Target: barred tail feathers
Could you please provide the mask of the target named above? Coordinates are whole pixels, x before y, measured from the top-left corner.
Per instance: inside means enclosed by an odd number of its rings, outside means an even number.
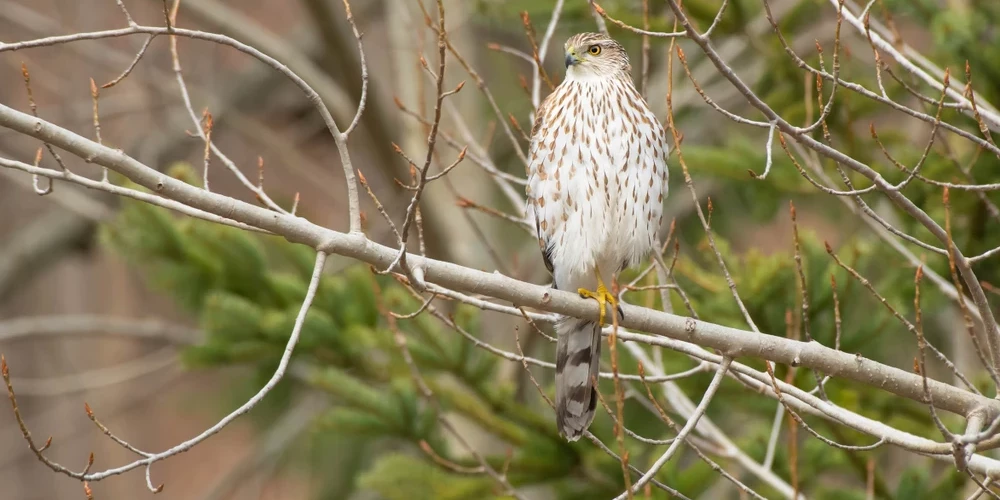
[[[563,317],[556,324],[557,342],[556,365],[556,418],[559,431],[569,441],[577,441],[594,419],[597,400],[596,392],[591,381],[597,378],[599,371],[601,342],[600,329],[596,322],[569,317]]]

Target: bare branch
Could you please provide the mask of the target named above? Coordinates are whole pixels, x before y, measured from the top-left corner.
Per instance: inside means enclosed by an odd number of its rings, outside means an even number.
[[[693,415],[689,417],[687,422],[678,434],[669,448],[657,459],[646,473],[632,486],[631,493],[635,493],[652,478],[673,454],[698,422],[718,389],[732,361],[732,358],[724,357],[716,372],[716,374],[701,400]],[[615,498],[615,500],[624,500],[628,496],[624,493]]]
[[[246,203],[202,190],[157,172],[119,151],[112,150],[71,132],[0,104],[0,125],[49,142],[78,156],[86,157],[168,197],[209,213],[231,214],[244,222],[329,253],[337,253],[384,268],[396,258],[397,250],[374,243],[357,234],[341,233],[320,227],[298,217],[286,216]],[[625,337],[625,332],[618,335],[624,340],[634,340],[653,345],[676,346],[666,341],[671,338],[693,342],[737,356],[752,356],[780,363],[810,367],[831,375],[882,387],[900,396],[919,401],[922,397],[922,382],[919,376],[860,357],[812,343],[801,342],[768,335],[757,335],[745,331],[672,315],[626,304],[622,306],[626,318],[623,327],[660,335],[668,338],[641,335]],[[428,258],[410,256],[424,268],[426,281],[452,289],[484,295],[553,313],[596,320],[598,316],[598,305],[575,294],[521,282],[498,274],[479,271]],[[988,408],[1000,415],[1000,403],[931,380],[930,387],[938,408],[964,415],[978,408]],[[521,315],[515,308],[510,314]]]

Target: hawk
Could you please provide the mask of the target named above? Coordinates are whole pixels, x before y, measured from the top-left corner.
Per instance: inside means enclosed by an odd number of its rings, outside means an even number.
[[[553,289],[576,290],[582,297],[596,299],[601,307],[599,322],[563,317],[557,322],[556,385],[556,412],[558,432],[570,441],[578,440],[595,416],[596,392],[590,380],[599,374],[601,335],[608,303],[622,315],[615,296],[608,291],[605,282],[616,283],[618,272],[643,260],[654,247],[661,221],[663,199],[667,195],[666,140],[664,129],[633,84],[628,54],[620,44],[602,33],[582,33],[570,37],[565,45],[566,78],[539,106],[531,133],[527,188],[527,212],[534,220],[544,262],[553,277]]]

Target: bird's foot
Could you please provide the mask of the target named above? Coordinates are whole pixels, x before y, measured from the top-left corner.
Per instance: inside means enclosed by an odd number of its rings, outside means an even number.
[[[601,327],[605,326],[606,305],[611,304],[623,319],[623,314],[621,308],[618,304],[617,298],[606,289],[603,283],[599,283],[596,291],[591,291],[584,288],[578,289],[579,295],[584,298],[592,298],[598,301],[600,306],[599,323]]]

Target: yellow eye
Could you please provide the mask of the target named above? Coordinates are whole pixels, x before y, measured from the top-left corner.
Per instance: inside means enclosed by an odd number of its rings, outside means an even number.
[[[596,56],[600,54],[602,49],[599,45],[592,45],[588,50],[589,53]]]

